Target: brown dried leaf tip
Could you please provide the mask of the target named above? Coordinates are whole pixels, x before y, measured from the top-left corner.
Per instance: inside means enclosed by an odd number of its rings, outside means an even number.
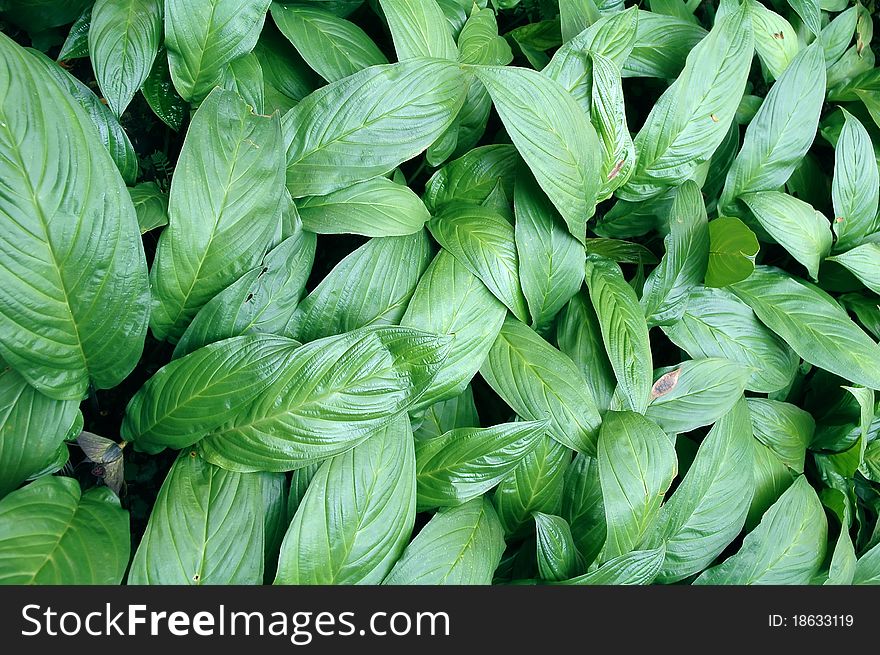
[[[654,384],[651,390],[651,399],[653,400],[670,392],[677,384],[681,369],[679,368],[662,375]]]
[[[772,35],[774,39],[780,40],[784,40],[784,35],[783,31],[778,31],[780,32],[773,33]]]

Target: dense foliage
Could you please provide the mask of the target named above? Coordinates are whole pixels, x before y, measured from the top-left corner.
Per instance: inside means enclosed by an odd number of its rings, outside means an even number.
[[[0,583],[477,584],[520,582],[580,584],[880,584],[880,214],[880,78],[872,49],[873,0],[703,0],[491,0],[0,0],[0,557]]]

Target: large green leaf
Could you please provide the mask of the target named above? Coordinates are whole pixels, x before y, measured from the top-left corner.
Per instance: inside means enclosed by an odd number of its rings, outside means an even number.
[[[652,583],[663,566],[665,552],[664,547],[651,550],[636,550],[608,560],[596,569],[586,574],[565,581],[561,584],[572,585],[646,585]]]
[[[263,580],[263,563],[265,528],[263,519],[264,505],[260,474],[230,472],[204,461],[193,451],[183,451],[170,470],[160,490],[146,529],[134,557],[128,576],[128,584],[175,585],[260,584]]]
[[[591,93],[590,116],[602,144],[604,153],[602,168],[603,180],[598,196],[599,200],[607,199],[619,187],[626,183],[632,175],[636,162],[636,153],[632,137],[627,126],[622,83],[620,68],[610,59],[598,53],[591,53],[593,83]]]
[[[320,234],[353,233],[372,237],[395,236],[411,234],[419,231],[430,216],[422,201],[409,188],[382,177],[377,177],[336,191],[324,196],[307,197],[296,204],[305,229]]]
[[[869,584],[874,585],[880,584],[880,543],[862,555],[857,561],[853,577],[852,584],[865,585]]]
[[[693,181],[686,181],[677,191],[669,219],[669,234],[664,241],[666,251],[664,257],[645,282],[641,303],[649,325],[669,325],[682,318],[688,303],[689,294],[703,281],[707,271],[709,255],[709,231],[705,207],[699,188]]]
[[[365,32],[353,23],[322,9],[297,5],[284,5],[276,2],[272,4],[271,15],[278,28],[293,45],[309,66],[329,82],[335,82],[370,66],[387,63],[386,57]]]
[[[677,76],[685,65],[688,54],[707,34],[701,26],[680,18],[639,10],[636,37],[631,53],[625,61],[623,71],[625,77],[650,77],[669,79]]]
[[[648,328],[643,310],[634,291],[625,280],[619,267],[614,261],[592,255],[586,259],[586,281],[592,304],[598,318],[603,340],[608,357],[617,378],[619,391],[623,396],[627,408],[643,414],[648,405],[652,379],[652,356],[648,336]]]
[[[425,526],[408,546],[383,583],[389,585],[487,585],[491,583],[493,574],[499,563],[505,547],[502,529],[495,511],[489,501],[484,498],[477,498],[467,503],[439,511]]]
[[[145,260],[133,206],[118,172],[85,112],[36,60],[5,35],[0,35],[0,55],[4,63],[0,75],[0,217],[0,357],[34,386],[52,398],[80,400],[91,384],[100,389],[116,386],[128,375],[141,355],[150,303]]]
[[[876,294],[880,295],[880,243],[866,243],[841,254],[827,258],[839,263],[855,275],[865,286]]]
[[[417,407],[425,407],[439,401],[455,397],[463,391],[482,365],[500,330],[507,312],[505,307],[476,276],[447,251],[441,249],[420,279],[400,323],[404,326],[451,337],[451,344],[446,361],[427,391],[418,401]]]
[[[250,108],[235,92],[217,89],[205,100],[196,113],[186,138],[172,181],[169,203],[169,224],[160,236],[151,272],[154,303],[150,324],[155,337],[176,342],[199,310],[214,296],[259,262],[279,227],[283,194],[283,159],[279,118],[254,115]]]
[[[376,434],[351,450],[325,462],[311,481],[284,538],[275,584],[379,584],[388,573],[408,542],[415,521],[415,463],[412,433],[405,415],[392,421]]]
[[[88,33],[89,51],[97,82],[110,107],[117,116],[121,115],[149,74],[162,39],[164,6],[162,0],[97,0],[92,10],[90,27]]]
[[[652,400],[645,414],[670,433],[687,432],[702,426],[709,425],[728,412],[740,397],[751,374],[751,367],[722,357],[686,361],[679,367],[661,376],[655,383],[651,393]]]
[[[427,233],[423,230],[415,234],[399,237],[374,238],[344,258],[298,306],[285,327],[285,334],[304,342],[343,333],[366,326],[396,324],[401,320],[418,282],[430,262],[431,246]]]
[[[870,135],[858,119],[844,111],[844,125],[836,143],[832,196],[835,218],[833,226],[837,237],[836,250],[845,250],[857,244],[878,227],[876,219],[880,194],[880,176]]]
[[[165,39],[171,76],[175,87],[184,100],[191,102],[199,102],[220,82],[224,69],[228,63],[252,50],[261,32],[271,0],[165,0]]]
[[[300,230],[283,241],[266,255],[257,267],[250,270],[206,303],[195,317],[175,347],[174,356],[180,357],[211,343],[240,335],[261,333],[272,334],[279,333],[286,324],[302,294],[315,256],[316,240],[314,234]]]
[[[707,287],[724,287],[747,278],[755,268],[755,258],[760,248],[756,235],[739,218],[722,216],[712,220],[709,224],[710,250],[705,281]]]
[[[526,298],[534,329],[540,332],[546,330],[558,312],[581,287],[584,277],[584,251],[582,245],[566,231],[565,226],[552,204],[527,171],[521,171],[515,186],[514,201],[516,215],[515,228],[515,238],[519,264],[519,275],[523,294]]]
[[[652,533],[660,517],[661,503],[677,472],[677,460],[673,443],[658,425],[637,412],[606,412],[599,434],[598,449],[598,462],[607,529],[607,537],[602,556],[605,561],[638,549]]]
[[[185,448],[197,442],[205,435],[249,408],[265,389],[283,373],[300,343],[287,338],[267,335],[245,335],[231,338],[208,345],[164,366],[137,392],[128,405],[121,429],[124,438],[135,443],[138,449],[155,453],[167,447]]]
[[[73,401],[50,399],[32,387],[17,373],[0,362],[0,499],[32,475],[42,470],[55,459],[60,446],[66,452],[67,448],[63,441],[76,416],[77,403]]]
[[[758,267],[751,277],[731,287],[735,294],[753,309],[760,320],[787,342],[796,353],[806,361],[846,379],[873,389],[880,389],[880,347],[850,319],[845,310],[830,296],[818,288],[771,267]]]
[[[795,57],[800,49],[797,34],[791,24],[786,19],[770,9],[760,2],[753,0],[747,2],[753,26],[755,49],[759,58],[774,79],[778,79]]]
[[[51,476],[42,478],[0,499],[0,584],[75,585],[115,585],[121,582],[129,559],[130,543],[128,512],[122,509],[116,495],[106,487],[97,487],[82,493],[78,483],[72,478]]]
[[[578,104],[559,83],[535,71],[513,67],[474,67],[473,72],[487,88],[497,111],[511,139],[542,188],[559,211],[572,235],[582,243],[586,237],[586,220],[593,215],[599,189],[602,148],[595,130]]]
[[[825,69],[822,51],[817,42],[800,52],[773,86],[746,130],[742,149],[728,172],[719,205],[723,208],[742,194],[776,189],[787,181],[813,142],[825,94]]]
[[[524,323],[528,314],[526,303],[520,283],[520,262],[516,244],[514,227],[501,215],[489,208],[462,202],[447,206],[430,221],[429,228],[435,239],[463,265],[483,282],[489,290],[512,311]]]
[[[561,516],[565,518],[569,524],[574,542],[585,563],[592,563],[600,553],[605,541],[607,531],[599,470],[597,459],[579,453],[568,467],[565,474]]]
[[[438,437],[419,440],[416,444],[416,466],[418,505],[422,509],[462,504],[492,489],[525,457],[538,445],[540,439],[546,432],[548,421],[506,423],[486,428],[462,428],[452,430]]]
[[[392,36],[397,57],[401,61],[417,57],[430,57],[453,60],[457,59],[458,51],[451,30],[436,0],[378,0],[383,12]]]
[[[400,63],[371,67],[319,89],[307,97],[284,117],[284,135],[287,148],[287,187],[294,198],[324,194],[385,173],[422,152],[442,134],[455,118],[465,98],[466,86],[463,73],[455,63],[438,59],[417,58]]]
[[[445,203],[457,201],[469,201],[475,204],[482,204],[499,184],[509,198],[513,194],[515,175],[520,159],[515,148],[508,144],[497,144],[475,148],[456,160],[442,167],[430,178],[426,186],[424,200],[430,211],[437,211]]]
[[[823,508],[815,492],[802,475],[764,515],[759,526],[747,535],[740,550],[720,564],[707,570],[696,579],[694,584],[727,585],[781,584],[808,584],[817,572],[824,559],[826,548],[827,522]]]
[[[577,574],[582,568],[580,556],[575,546],[569,525],[564,518],[557,516],[536,512],[534,516],[536,525],[537,557],[538,569],[541,579],[548,581],[560,581],[568,579]]]
[[[788,3],[794,10],[802,20],[807,28],[815,35],[819,35],[821,28],[821,12],[822,0],[788,0]]]
[[[702,570],[716,558],[739,533],[745,522],[753,490],[751,428],[748,405],[742,397],[725,416],[720,418],[700,445],[695,458],[683,480],[661,510],[656,539],[666,545],[666,560],[657,578],[662,582],[675,582]]]
[[[492,9],[486,8],[472,12],[465,23],[458,38],[458,60],[464,64],[491,65],[507,65],[512,61],[513,55],[510,46],[506,40],[498,34],[498,26],[495,13]]]
[[[384,426],[395,417],[408,409],[428,387],[443,365],[451,340],[409,328],[379,327],[352,331],[340,336],[317,340],[296,349],[278,377],[257,399],[200,442],[199,449],[211,461],[234,470],[292,470],[349,450]]]
[[[695,359],[717,357],[725,358],[751,367],[752,370],[745,389],[762,393],[771,393],[783,389],[789,385],[797,372],[799,358],[785,343],[758,320],[751,308],[726,289],[704,288],[694,289],[689,296],[686,310],[679,321],[662,329],[669,339]]]
[[[743,7],[720,18],[710,33],[691,50],[683,72],[656,103],[634,141],[638,157],[635,170],[628,183],[616,191],[619,198],[635,201],[653,197],[693,176],[699,166],[708,161],[723,139],[733,118],[739,98],[743,94],[753,52],[753,37],[747,9]]]
[[[549,434],[559,442],[586,454],[595,454],[597,431],[600,419],[595,400],[577,366],[565,355],[551,346],[527,326],[508,316],[480,371],[481,374],[495,391],[521,416],[530,420],[551,419]]]

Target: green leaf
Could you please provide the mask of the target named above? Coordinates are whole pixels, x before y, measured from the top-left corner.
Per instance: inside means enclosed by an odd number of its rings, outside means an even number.
[[[760,248],[757,237],[739,218],[721,216],[709,222],[710,249],[705,284],[709,287],[724,287],[746,279],[751,275],[755,267],[755,258]]]
[[[430,216],[422,201],[408,187],[395,183],[385,177],[376,177],[324,195],[307,197],[296,203],[305,229],[320,234],[359,234],[372,237],[397,236],[411,234],[419,231]]]
[[[693,583],[701,585],[808,584],[817,572],[825,557],[827,532],[827,523],[823,508],[815,492],[802,475],[765,514],[758,527],[747,535],[740,550],[722,563],[703,572]]]
[[[415,448],[418,507],[424,509],[462,504],[485,493],[497,485],[524,458],[538,445],[540,439],[546,432],[548,421],[506,423],[486,428],[462,428],[452,430],[438,437],[418,440]]]
[[[457,59],[458,51],[452,33],[440,7],[435,0],[379,0],[392,36],[396,53],[399,61],[420,57],[430,57],[453,60]]]
[[[264,508],[260,475],[227,471],[202,460],[194,451],[183,451],[175,462],[161,487],[144,534],[134,556],[127,580],[129,585],[170,585],[262,584],[263,579],[263,562],[265,531],[263,518]]]
[[[505,476],[499,484],[494,493],[494,504],[505,533],[514,537],[526,536],[534,527],[532,515],[536,512],[558,515],[561,511],[566,469],[571,461],[572,451],[548,436],[539,439],[538,445],[519,462],[516,467]]]
[[[313,234],[301,230],[280,243],[265,256],[259,266],[249,271],[205,304],[187,328],[174,350],[174,357],[183,356],[211,343],[246,334],[276,334],[282,331],[302,294],[315,256],[316,240]]]
[[[826,67],[831,66],[841,58],[848,48],[856,31],[858,16],[857,7],[853,6],[839,14],[826,26],[822,29],[818,39],[823,49]]]
[[[535,71],[513,67],[475,67],[473,72],[487,88],[497,111],[512,141],[535,176],[538,183],[559,211],[573,236],[583,243],[586,236],[586,221],[594,213],[600,182],[598,174],[602,150],[596,132],[579,106],[560,84]]]
[[[808,412],[792,404],[760,398],[750,398],[748,401],[755,438],[774,453],[780,461],[797,473],[803,473],[806,450],[812,441],[816,423]]]
[[[798,53],[773,86],[746,130],[742,149],[728,172],[719,206],[725,208],[736,198],[748,193],[773,190],[785,183],[794,171],[814,140],[825,94],[825,69],[822,50],[817,42]]]
[[[5,19],[11,20],[15,24],[30,33],[38,33],[53,27],[61,26],[71,23],[90,4],[90,0],[5,0],[0,6],[0,11]]]
[[[820,0],[788,0],[788,3],[803,21],[805,25],[813,34],[819,36],[821,29],[821,17]]]
[[[601,16],[597,7],[593,0],[559,0],[559,7],[562,37],[565,42],[569,41],[587,28]]]
[[[648,336],[648,328],[643,310],[634,291],[625,280],[618,265],[610,260],[592,255],[587,259],[586,272],[586,281],[591,301],[599,320],[603,342],[627,408],[643,414],[648,405],[651,386],[652,358]]]
[[[92,6],[88,4],[72,25],[57,57],[57,61],[64,61],[89,56],[88,35],[91,22]]]
[[[760,320],[788,343],[795,352],[806,361],[855,383],[874,389],[880,389],[880,347],[851,320],[847,314],[833,298],[818,288],[796,279],[775,268],[759,266],[748,280],[737,283],[732,289],[736,295],[753,309]]]
[[[827,218],[807,203],[786,194],[774,191],[743,194],[741,198],[763,229],[805,267],[812,278],[817,280],[819,267],[823,258],[830,252],[832,240],[831,226]]]
[[[423,58],[418,58],[395,64],[374,66],[321,88],[308,96],[284,116],[284,136],[287,147],[287,187],[294,199],[309,195],[321,195],[388,172],[422,152],[449,127],[464,102],[466,90],[462,71],[452,62]]]
[[[560,350],[571,358],[581,371],[596,402],[599,413],[603,414],[609,408],[617,382],[602,339],[601,328],[596,313],[588,299],[585,291],[581,291],[571,299],[560,315],[557,325],[556,339]]]
[[[501,559],[505,546],[502,529],[495,511],[486,498],[477,498],[463,505],[444,509],[435,514],[409,545],[384,581],[388,585],[487,585],[491,583],[493,574]]]
[[[551,418],[549,434],[559,442],[586,454],[595,454],[596,441],[600,418],[593,396],[578,368],[568,357],[551,346],[527,326],[513,318],[507,317],[497,338],[480,370],[481,375],[502,399],[524,418],[536,421]]]
[[[267,28],[262,32],[253,52],[260,62],[264,79],[264,94],[269,111],[278,110],[283,113],[289,110],[321,84],[319,76],[315,74],[285,37],[275,30]]]
[[[858,559],[855,570],[852,583],[856,585],[880,584],[880,545],[876,545]]]
[[[414,438],[417,440],[434,438],[454,429],[470,427],[479,427],[480,422],[476,410],[472,388],[469,384],[462,393],[449,399],[432,404],[422,414],[418,421],[413,418],[414,428]]]
[[[880,294],[880,243],[866,243],[841,254],[827,258],[828,260],[835,261],[842,265],[855,275],[865,286],[876,294]]]
[[[669,583],[681,580],[704,569],[736,538],[745,522],[753,491],[752,459],[753,455],[749,409],[744,398],[740,398],[728,412],[718,420],[702,443],[685,477],[660,512],[657,539],[666,545],[666,558],[657,579],[661,582]]]
[[[612,60],[597,53],[591,53],[592,68],[591,121],[595,127],[604,151],[602,170],[603,177],[598,199],[603,200],[611,196],[616,189],[626,183],[633,173],[636,162],[636,153],[633,141],[627,126],[621,75],[619,67]]]
[[[400,322],[420,278],[430,262],[431,246],[427,233],[423,230],[415,234],[401,237],[386,237],[372,239],[343,259],[299,305],[290,318],[284,330],[285,334],[304,342],[347,332],[370,325],[393,325]]]
[[[753,26],[755,49],[760,60],[769,72],[773,79],[778,79],[795,57],[800,49],[797,33],[790,23],[782,16],[769,9],[763,3],[751,0],[747,3]]]
[[[293,45],[310,67],[329,82],[335,82],[373,65],[386,64],[388,60],[368,35],[357,25],[323,9],[294,5],[283,5],[276,2],[271,5],[271,16],[282,33]]]
[[[844,110],[844,125],[840,133],[835,149],[834,177],[832,183],[832,196],[835,219],[833,225],[837,240],[834,248],[839,251],[846,250],[856,245],[877,228],[876,218],[880,196],[880,176],[871,138],[859,120]]]
[[[566,580],[577,574],[578,570],[582,569],[579,554],[575,546],[570,528],[565,519],[557,516],[536,512],[534,516],[537,536],[537,559],[539,575],[542,580],[554,582]]]
[[[77,412],[77,403],[73,401],[50,399],[32,387],[17,373],[0,362],[0,498],[18,487],[21,483],[42,470],[53,461],[60,446],[67,450],[63,443],[68,430],[74,422]]]
[[[690,51],[706,36],[707,32],[700,26],[688,21],[647,11],[639,10],[636,37],[631,53],[625,62],[623,72],[625,77],[653,77],[663,79],[669,79],[675,77],[681,72]]]
[[[584,250],[580,243],[568,233],[564,224],[552,204],[529,173],[523,170],[517,178],[514,194],[514,203],[516,215],[515,237],[519,266],[519,277],[532,319],[532,327],[539,332],[546,330],[558,312],[581,287],[584,277]]]
[[[472,13],[464,25],[458,38],[458,60],[464,64],[485,65],[507,65],[512,61],[513,55],[510,47],[505,39],[499,36],[497,22],[494,11],[490,9],[481,9]]]
[[[380,327],[353,331],[339,336],[314,341],[295,350],[277,378],[250,404],[199,443],[199,449],[208,460],[233,470],[292,470],[322,459],[346,452],[373,434],[410,407],[429,386],[442,366],[449,348],[449,338],[436,336],[408,328]]]
[[[275,584],[378,584],[389,572],[408,542],[415,520],[415,464],[412,435],[406,416],[394,420],[376,434],[351,450],[325,462],[312,480],[284,537]]]
[[[144,182],[129,189],[130,197],[135,210],[141,235],[145,233],[168,224],[168,196],[158,186],[155,182]]]
[[[196,3],[189,0],[165,0],[165,45],[167,49],[170,72],[176,90],[185,101],[197,103],[207,96],[214,86],[220,83],[223,71],[228,63],[252,50],[261,32],[271,0],[200,0]]]
[[[850,536],[848,526],[842,525],[835,547],[830,564],[827,580],[823,583],[827,585],[852,585],[857,568],[857,563],[855,549]]]
[[[751,367],[722,358],[707,358],[696,360],[686,361],[679,367],[660,377],[655,383],[651,391],[652,400],[645,415],[670,433],[688,432],[699,427],[711,424],[730,410],[740,397],[751,374]]]
[[[464,266],[481,280],[497,298],[503,302],[520,320],[525,321],[527,316],[526,301],[520,286],[519,258],[516,248],[514,227],[503,217],[491,209],[466,203],[445,206],[428,224],[433,237]]]
[[[171,77],[168,58],[166,50],[163,46],[158,52],[150,72],[141,87],[141,92],[152,110],[159,119],[175,131],[179,131],[183,124],[184,119],[189,113],[186,101],[181,98],[174,86]]]
[[[714,28],[689,54],[684,70],[656,103],[635,140],[638,157],[634,173],[628,182],[616,192],[620,199],[635,201],[655,197],[667,188],[692,178],[699,167],[709,160],[724,138],[736,110],[736,102],[743,94],[753,52],[752,31],[746,8],[742,8],[719,19]]]
[[[130,545],[128,512],[122,509],[116,495],[106,487],[97,487],[82,493],[76,480],[65,477],[44,477],[0,499],[0,584],[11,585],[117,585],[122,581],[129,558]]]
[[[665,549],[661,547],[653,550],[636,550],[608,560],[592,572],[565,581],[559,584],[574,585],[647,585],[654,581],[664,562]]]
[[[515,148],[508,144],[498,144],[475,148],[456,160],[446,165],[433,174],[427,183],[424,198],[426,206],[433,212],[438,211],[445,203],[456,201],[468,201],[474,204],[481,204],[487,199],[499,183],[508,197],[513,194],[515,173],[520,160]]]
[[[285,532],[290,521],[287,515],[288,501],[288,483],[285,474],[279,473],[259,473],[258,477],[262,495],[264,514],[264,582],[268,584],[271,580],[270,573],[276,570],[280,548]]]
[[[451,344],[446,361],[427,391],[418,401],[417,407],[426,407],[442,400],[452,398],[463,392],[484,361],[500,330],[507,312],[505,307],[476,276],[447,251],[441,249],[420,279],[400,323],[404,326],[451,337]]]
[[[230,62],[223,70],[220,86],[228,90],[236,92],[252,109],[256,114],[263,115],[267,113],[265,109],[265,86],[262,69],[259,59],[254,53],[250,52]]]
[[[566,519],[570,527],[574,543],[585,563],[592,563],[600,553],[605,541],[607,530],[598,463],[597,459],[579,453],[568,467],[565,473],[561,516]]]
[[[586,254],[596,254],[619,263],[638,264],[656,264],[659,260],[651,251],[641,244],[622,240],[607,238],[587,238],[585,245]]]
[[[143,349],[149,304],[145,259],[132,203],[117,170],[86,114],[39,62],[4,35],[0,35],[0,54],[4,63],[0,76],[0,216],[4,221],[0,250],[0,357],[37,389],[55,399],[81,400],[90,384],[99,389],[115,387],[132,371]],[[34,162],[52,162],[50,174]]]
[[[203,102],[193,119],[176,168],[169,199],[169,225],[160,236],[151,272],[154,303],[150,327],[157,338],[177,342],[197,312],[215,295],[260,261],[279,225],[283,188],[283,161],[279,118],[256,116],[236,93],[217,89]]]
[[[311,483],[321,466],[323,462],[317,462],[291,472],[290,487],[288,495],[287,510],[287,521],[284,529],[286,533],[287,526],[295,514]],[[283,539],[284,533],[281,534]]]
[[[663,328],[664,333],[677,346],[685,351],[694,359],[720,357],[752,367],[751,374],[746,384],[747,390],[763,393],[771,393],[786,388],[794,378],[800,360],[786,344],[758,320],[751,308],[726,289],[699,288],[691,291],[685,313],[676,323]]]
[[[678,188],[669,219],[669,235],[663,240],[666,252],[660,263],[648,277],[645,283],[641,303],[649,326],[673,324],[681,318],[688,304],[688,296],[703,280],[707,271],[709,255],[709,231],[705,207],[699,188],[694,182],[688,181]]]
[[[147,78],[159,48],[162,36],[164,7],[162,0],[97,0],[92,10],[90,27],[88,33],[89,51],[97,82],[110,107],[116,116],[121,116],[137,91]]]
[[[604,416],[598,443],[598,462],[608,535],[601,558],[605,561],[638,549],[652,533],[659,519],[661,503],[677,472],[677,460],[673,443],[658,425],[635,412],[610,412]]]

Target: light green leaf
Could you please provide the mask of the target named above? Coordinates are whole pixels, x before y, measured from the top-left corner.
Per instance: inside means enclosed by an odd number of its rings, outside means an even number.
[[[122,581],[129,558],[130,544],[128,512],[122,509],[116,495],[106,487],[97,487],[82,493],[78,483],[72,478],[51,476],[42,478],[0,499],[0,584],[11,585],[117,585]]]
[[[284,333],[303,342],[348,332],[355,329],[372,325],[395,325],[401,320],[421,276],[430,262],[431,246],[427,233],[423,230],[415,234],[401,237],[386,237],[372,239],[343,259],[299,305],[286,325]]]
[[[40,63],[6,36],[0,34],[0,58],[5,62],[0,73],[0,213],[4,226],[0,238],[0,357],[37,389],[55,399],[82,400],[90,384],[99,389],[115,387],[131,372],[142,352],[149,309],[149,293],[145,259],[133,207],[120,175],[85,112]],[[51,171],[37,162],[51,162]]]
[[[560,84],[537,72],[515,67],[476,67],[473,72],[487,88],[497,111],[511,139],[538,182],[563,217],[570,232],[582,243],[586,237],[586,220],[594,214],[600,181],[598,173],[602,150],[595,130],[577,103]]]
[[[594,571],[560,583],[569,585],[647,585],[654,581],[664,562],[665,549],[661,547],[653,550],[636,550],[608,560]]]
[[[379,0],[391,33],[396,53],[399,61],[419,57],[430,57],[453,60],[457,59],[458,51],[452,33],[440,7],[435,0]]]
[[[702,443],[685,477],[660,512],[657,539],[666,545],[666,558],[658,578],[660,582],[668,583],[681,580],[704,569],[736,538],[745,522],[753,490],[752,459],[753,455],[749,409],[744,398],[740,398],[728,412],[718,420]]]
[[[598,462],[607,529],[607,537],[602,556],[604,562],[639,548],[654,530],[659,519],[662,500],[677,472],[677,459],[673,443],[660,427],[640,414],[628,411],[606,413],[599,433],[598,450]]]
[[[592,53],[592,90],[590,107],[592,123],[595,127],[604,151],[602,169],[603,177],[598,199],[603,200],[609,198],[616,189],[626,183],[633,173],[636,162],[636,151],[627,125],[621,76],[619,67],[611,60],[597,53]]]
[[[791,24],[783,17],[756,0],[750,0],[747,3],[753,26],[755,49],[759,58],[769,72],[773,79],[778,79],[795,57],[800,49],[797,34]]]
[[[870,584],[875,585],[880,584],[880,545],[876,545],[860,557],[856,565],[852,583],[858,585],[865,585]]]
[[[592,563],[600,553],[605,541],[607,530],[598,463],[597,459],[579,453],[565,471],[561,516],[567,520],[576,546],[585,563]]]
[[[865,286],[876,294],[880,295],[880,243],[865,243],[839,255],[828,257],[828,260],[835,261],[842,265],[855,275]]]
[[[120,117],[148,75],[159,48],[162,36],[164,7],[163,0],[97,0],[92,10],[88,36],[90,57],[98,85],[115,115]]]
[[[158,186],[155,182],[144,182],[129,189],[130,197],[135,210],[141,234],[145,233],[168,224],[168,196]]]
[[[474,401],[472,387],[468,384],[462,393],[447,400],[438,402],[429,406],[421,416],[416,428],[414,424],[414,438],[418,440],[438,437],[445,433],[458,428],[479,427],[480,423]]]
[[[322,195],[386,173],[422,152],[442,134],[454,120],[464,101],[467,88],[462,70],[452,62],[423,58],[417,58],[396,64],[374,66],[321,88],[308,96],[285,115],[283,123],[285,143],[287,147],[287,187],[294,198],[312,195]]]
[[[833,226],[837,239],[835,246],[836,251],[846,250],[858,244],[877,227],[876,219],[880,194],[880,175],[870,135],[859,120],[844,110],[844,125],[840,133],[835,149],[834,177],[832,183],[832,197],[835,216]]]
[[[434,238],[463,265],[483,282],[495,296],[505,304],[520,320],[525,321],[528,315],[525,298],[520,285],[519,257],[516,248],[514,228],[506,219],[491,209],[467,203],[457,203],[446,207],[429,222],[429,228]]]
[[[535,448],[546,431],[548,425],[546,421],[508,423],[486,428],[462,428],[452,430],[438,437],[419,440],[416,444],[417,507],[424,509],[462,504],[485,493],[497,485],[524,458]]]
[[[262,584],[265,529],[263,519],[264,509],[260,475],[228,471],[212,465],[198,457],[194,451],[183,451],[170,470],[160,490],[146,529],[134,557],[128,576],[128,585],[169,585]]]
[[[515,174],[520,159],[515,148],[508,144],[498,144],[475,148],[456,160],[439,169],[428,181],[424,197],[426,206],[433,212],[439,210],[445,203],[457,201],[468,201],[474,204],[481,204],[487,199],[500,182],[508,197],[513,194]]]
[[[379,327],[353,331],[339,336],[314,341],[295,350],[279,376],[258,398],[199,443],[199,449],[208,460],[235,470],[293,470],[316,461],[348,451],[409,408],[429,386],[442,366],[449,348],[449,339],[407,328]]]
[[[557,516],[536,512],[534,516],[536,526],[537,542],[537,559],[539,575],[542,580],[554,582],[566,580],[576,575],[582,568],[579,554],[575,546],[570,528],[565,519]]]
[[[874,389],[880,389],[880,347],[851,320],[844,309],[830,296],[818,288],[796,279],[777,269],[769,267],[758,267],[750,278],[733,286],[734,293],[751,307],[761,321],[786,341],[796,353],[806,361],[855,383]]]
[[[623,70],[624,77],[653,77],[663,79],[675,78],[682,70],[689,52],[708,34],[702,27],[692,22],[639,9],[636,37],[631,53],[625,62]]]
[[[447,251],[441,250],[420,279],[400,324],[435,334],[448,335],[451,339],[449,354],[442,368],[424,395],[419,399],[416,408],[428,406],[442,400],[452,398],[463,392],[484,361],[500,330],[507,312],[505,307],[476,276]]]
[[[463,27],[458,39],[458,60],[464,64],[487,65],[508,65],[514,58],[510,47],[505,39],[499,36],[497,22],[494,11],[490,9],[481,9],[472,13]]]
[[[222,88],[236,92],[251,108],[254,113],[264,115],[268,113],[265,108],[265,85],[262,68],[259,59],[252,51],[229,62],[223,71],[220,84]]]
[[[252,50],[261,32],[271,0],[165,0],[165,45],[167,49],[171,76],[176,89],[184,100],[197,103],[207,96],[211,89],[220,82],[223,70],[228,63]]]
[[[325,462],[312,480],[284,537],[275,584],[378,584],[388,574],[409,540],[415,520],[415,464],[412,434],[407,417],[403,416],[392,421],[376,434],[351,450]]]
[[[827,533],[827,522],[823,508],[815,492],[802,475],[795,482],[764,515],[759,526],[747,535],[740,550],[720,564],[707,570],[696,579],[694,584],[705,585],[808,584],[821,566],[825,556]]]
[[[721,216],[709,222],[710,249],[705,284],[709,287],[724,287],[748,278],[755,268],[755,258],[760,248],[757,237],[739,218]]]
[[[508,316],[480,371],[481,374],[498,395],[521,416],[530,420],[552,419],[549,434],[559,442],[586,454],[594,454],[600,418],[593,396],[578,368],[568,357],[551,346],[527,326]]]
[[[389,585],[489,585],[505,548],[503,534],[496,512],[486,498],[477,498],[465,504],[442,510],[431,519],[408,546],[383,583]]]
[[[822,30],[818,39],[823,49],[826,67],[830,67],[842,57],[847,50],[851,42],[857,26],[858,14],[857,7],[853,6],[839,14],[826,26]]]
[[[618,265],[607,259],[592,255],[587,259],[586,272],[586,281],[593,307],[598,317],[604,345],[625,401],[626,408],[643,414],[648,405],[651,386],[652,358],[648,336],[648,328],[643,310],[634,291],[625,280]]]
[[[307,197],[296,203],[305,229],[320,234],[359,234],[372,237],[397,236],[410,234],[420,231],[425,222],[430,219],[430,215],[421,200],[406,186],[395,183],[385,177],[378,177],[332,192],[328,195]]]
[[[283,160],[279,118],[256,116],[236,93],[217,89],[204,101],[195,115],[182,150],[172,182],[169,203],[169,225],[160,236],[151,272],[154,303],[150,327],[157,338],[177,342],[197,312],[215,295],[260,261],[279,225],[283,190]]]
[[[820,0],[788,0],[788,3],[803,21],[805,25],[813,34],[819,36],[821,29],[821,17]]]
[[[271,15],[282,34],[291,42],[310,67],[329,82],[335,82],[370,66],[388,63],[387,59],[368,35],[356,24],[322,9],[296,5],[284,5],[276,2],[272,4]]]

